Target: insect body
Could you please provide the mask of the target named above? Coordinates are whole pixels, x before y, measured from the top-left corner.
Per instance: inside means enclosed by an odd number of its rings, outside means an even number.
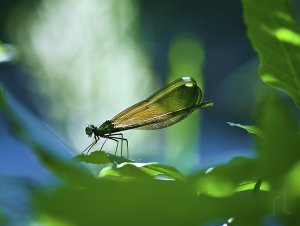
[[[124,136],[119,132],[131,129],[141,129],[150,130],[164,128],[172,125],[184,119],[195,110],[210,107],[213,105],[213,101],[202,102],[201,104],[202,92],[195,80],[189,77],[183,77],[172,82],[165,87],[159,90],[146,99],[137,103],[134,105],[122,111],[110,120],[106,121],[98,127],[91,125],[85,128],[85,132],[89,137],[94,136],[94,142],[87,147],[84,151],[89,151],[98,141],[101,137],[106,139],[101,148],[101,150],[108,138],[117,142],[116,152],[118,147],[119,141],[121,141],[121,157],[122,155],[123,141],[125,141],[127,146],[127,159],[128,157],[128,140],[122,137]]]

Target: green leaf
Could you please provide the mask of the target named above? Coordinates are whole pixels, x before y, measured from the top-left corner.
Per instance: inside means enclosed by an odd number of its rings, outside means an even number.
[[[300,160],[299,152],[300,148],[299,138],[297,135],[297,122],[294,116],[290,111],[287,104],[279,99],[276,95],[272,95],[265,99],[259,109],[262,112],[259,114],[258,123],[259,127],[264,131],[264,138],[257,140],[257,144],[259,165],[258,167],[261,173],[262,179],[267,179],[271,181],[271,186],[280,182],[284,176],[297,160]]]
[[[160,173],[174,179],[178,181],[185,181],[185,177],[175,168],[171,166],[162,165],[157,163],[151,163],[147,165],[143,168],[146,168]]]
[[[134,161],[126,159],[126,158],[111,154],[104,151],[94,151],[89,154],[80,154],[74,157],[75,160],[79,162],[83,162],[93,164],[106,164],[110,163],[119,164],[125,162],[134,162]]]
[[[235,191],[237,192],[246,191],[254,191],[255,187],[257,183],[257,181],[251,181],[243,183],[242,183],[237,187]],[[270,186],[268,182],[263,181],[260,186],[259,189],[261,191],[268,191],[270,190]]]
[[[81,162],[89,163],[94,164],[104,164],[111,163],[111,161],[106,153],[102,151],[95,151],[88,155],[84,154],[81,154],[74,157],[75,160]]]
[[[261,138],[263,137],[263,131],[259,128],[255,126],[246,125],[236,124],[238,123],[227,122],[230,126],[237,127],[241,128],[247,131],[248,133],[256,135]]]
[[[210,168],[200,172],[190,177],[190,181],[194,184],[194,188],[197,192],[201,194],[205,194],[214,197],[225,197],[231,195],[238,190],[241,184],[245,184],[251,181],[257,181],[260,177],[260,173],[257,167],[257,159],[250,159],[243,157],[235,157],[229,162],[225,164]]]
[[[248,31],[248,35],[254,48],[258,53],[261,63],[259,73],[262,81],[274,87],[279,88],[287,92],[291,96],[299,109],[300,106],[300,53],[300,26],[295,21],[291,14],[287,0],[243,0],[245,19]]]
[[[240,225],[259,225],[252,222],[260,220],[272,211],[272,202],[263,192],[258,194],[260,198],[255,198],[251,195],[240,193],[224,198],[214,198],[195,193],[192,189],[189,183],[175,183],[172,181],[150,180],[141,178],[125,181],[103,180],[99,180],[87,188],[64,186],[48,191],[41,190],[35,197],[35,209],[38,214],[45,216],[50,216],[75,225],[96,225],[172,225],[207,225],[220,219],[226,219],[232,215],[244,223]]]
[[[161,175],[165,176],[170,179],[173,179],[179,181],[184,181],[185,179],[183,175],[176,169],[174,167],[162,165],[157,163],[143,163],[129,162],[125,162],[115,166],[109,166],[105,168],[99,173],[99,177],[114,176],[120,176],[128,178],[151,177],[155,177]],[[165,178],[160,178],[163,179],[167,179]]]

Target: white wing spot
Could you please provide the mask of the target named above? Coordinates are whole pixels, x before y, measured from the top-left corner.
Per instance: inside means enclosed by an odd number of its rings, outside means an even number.
[[[195,85],[192,83],[192,79],[189,77],[182,77],[182,80],[188,83],[185,84],[186,87],[192,87]]]
[[[182,80],[187,82],[191,81],[191,78],[189,77],[182,77]]]

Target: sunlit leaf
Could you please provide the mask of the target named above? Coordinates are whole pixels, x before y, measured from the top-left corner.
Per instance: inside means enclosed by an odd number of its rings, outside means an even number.
[[[162,165],[157,163],[153,163],[145,166],[144,168],[148,168],[149,169],[160,173],[174,179],[178,181],[185,181],[185,177],[175,168],[171,166]]]
[[[201,194],[207,195],[213,197],[224,197],[232,195],[235,191],[235,188],[233,183],[230,179],[222,177],[211,175],[207,175],[209,176],[204,177],[198,182],[197,187],[198,192]]]
[[[257,181],[251,181],[243,183],[242,183],[237,187],[235,191],[237,192],[246,191],[254,191],[254,189],[256,185]],[[259,190],[264,191],[269,191],[270,189],[270,184],[266,182],[264,180],[260,186]]]
[[[300,161],[298,161],[292,168],[289,172],[287,176],[286,181],[288,188],[289,192],[289,196],[291,196],[295,198],[300,198]]]
[[[228,196],[237,191],[240,185],[250,181],[257,181],[260,176],[259,172],[257,168],[257,161],[254,159],[250,159],[242,157],[237,157],[232,159],[229,163],[210,168],[204,171],[197,173],[189,179],[194,183],[194,189],[202,194],[206,194],[210,196],[217,197],[223,197]]]
[[[259,137],[263,137],[263,131],[259,128],[255,126],[246,125],[236,124],[238,123],[227,122],[230,126],[237,127],[241,128],[247,131],[248,133],[256,135]]]
[[[49,215],[44,214],[40,216],[39,216],[37,220],[33,225],[37,225],[54,226],[73,226],[76,225],[71,223],[64,220],[64,219],[53,216],[49,216]]]
[[[260,73],[261,80],[270,85],[284,90],[291,96],[299,109],[300,106],[300,53],[300,28],[299,24],[295,22],[290,10],[289,5],[287,0],[243,0],[245,19],[248,31],[248,35],[254,48],[257,52],[261,61],[259,73]]]
[[[159,175],[163,175],[168,177],[167,178],[173,179],[179,181],[184,181],[185,179],[183,175],[176,169],[174,167],[162,165],[157,163],[146,163],[126,162],[128,163],[123,163],[116,166],[109,166],[105,168],[99,173],[99,177],[112,176],[123,176],[132,178],[139,177],[155,177]]]

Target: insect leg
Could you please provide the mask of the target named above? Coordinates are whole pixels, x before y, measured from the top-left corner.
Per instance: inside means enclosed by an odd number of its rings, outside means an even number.
[[[123,141],[127,142],[126,143],[127,151],[127,159],[129,159],[129,155],[128,140],[125,138],[123,138],[123,134],[121,133],[117,133],[115,134],[111,134],[114,135],[109,138],[111,138],[118,139],[116,140],[121,140],[121,144],[123,147]],[[122,147],[121,149],[121,157],[122,155]],[[122,137],[119,137],[120,136]]]
[[[113,141],[117,142],[116,150],[115,151],[115,155],[117,155],[117,151],[119,142],[118,137],[108,136],[107,135],[107,139],[113,140]],[[122,153],[121,151],[121,155],[122,157]]]
[[[100,149],[101,152],[102,150],[102,149],[104,146],[108,138],[107,136],[106,138],[102,145]]]
[[[118,140],[121,140],[121,155],[122,157],[123,149],[123,139],[124,141],[123,134],[121,133],[116,133],[112,134],[112,136],[109,136]],[[128,148],[127,151],[128,153]],[[122,137],[119,137],[120,136]]]

